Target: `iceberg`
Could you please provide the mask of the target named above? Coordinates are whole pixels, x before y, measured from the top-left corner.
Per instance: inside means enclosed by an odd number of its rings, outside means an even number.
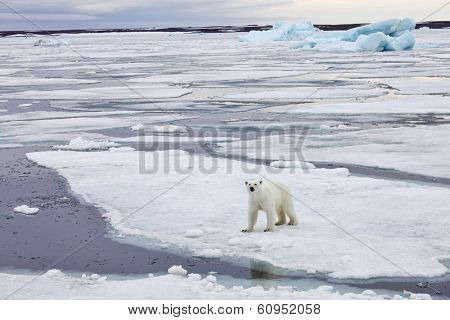
[[[240,41],[249,42],[286,41],[297,41],[290,48],[297,49],[328,51],[371,51],[375,52],[390,51],[398,51],[411,50],[415,44],[415,39],[411,31],[415,29],[416,23],[410,18],[403,19],[389,19],[384,21],[350,29],[345,31],[323,31],[317,28],[309,21],[305,21],[287,24],[282,22],[276,22],[271,30],[263,31],[252,31],[245,35],[240,37]]]

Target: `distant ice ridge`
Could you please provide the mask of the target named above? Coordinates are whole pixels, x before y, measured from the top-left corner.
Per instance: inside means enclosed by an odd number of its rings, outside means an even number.
[[[311,22],[307,21],[287,24],[282,22],[276,22],[271,30],[263,31],[251,31],[247,34],[240,37],[241,41],[253,42],[274,41],[298,41],[291,47],[295,49],[311,49],[325,51],[398,51],[411,50],[415,44],[415,39],[411,31],[415,29],[416,24],[415,21],[409,18],[403,19],[391,19],[343,31],[323,31],[315,27]]]
[[[34,45],[35,46],[54,47],[60,46],[63,45],[69,45],[70,43],[70,42],[66,40],[62,40],[55,38],[43,38],[45,39],[40,39],[35,42]]]

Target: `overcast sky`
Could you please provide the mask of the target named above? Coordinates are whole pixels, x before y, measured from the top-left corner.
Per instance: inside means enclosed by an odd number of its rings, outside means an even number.
[[[411,0],[227,0],[89,0],[0,0],[0,30],[34,30],[38,28],[3,5],[5,3],[43,28],[48,29],[68,28],[72,29],[79,28],[155,27],[178,26],[238,25],[245,24],[269,24],[278,20],[286,20],[307,19],[316,24],[323,24],[372,22],[394,17],[411,17],[418,21],[445,4],[449,0],[425,0],[421,1]],[[450,4],[428,19],[431,20],[450,20]]]

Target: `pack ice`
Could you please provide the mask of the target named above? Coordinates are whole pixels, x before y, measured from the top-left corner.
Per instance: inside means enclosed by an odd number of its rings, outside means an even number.
[[[415,39],[411,31],[415,29],[416,23],[410,18],[403,19],[389,19],[384,21],[350,29],[345,31],[323,31],[315,27],[311,22],[307,21],[291,23],[276,22],[271,30],[263,31],[251,31],[247,34],[240,37],[240,41],[252,42],[275,41],[296,41],[291,48],[300,49],[311,49],[325,51],[372,51],[376,52],[389,51],[400,51],[409,50],[413,48],[415,44]]]

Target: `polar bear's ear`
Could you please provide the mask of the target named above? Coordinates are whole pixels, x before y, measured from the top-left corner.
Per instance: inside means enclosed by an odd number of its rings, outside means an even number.
[[[258,182],[261,184],[264,182],[261,180]]]
[[[248,181],[245,181],[245,185],[248,185]]]

